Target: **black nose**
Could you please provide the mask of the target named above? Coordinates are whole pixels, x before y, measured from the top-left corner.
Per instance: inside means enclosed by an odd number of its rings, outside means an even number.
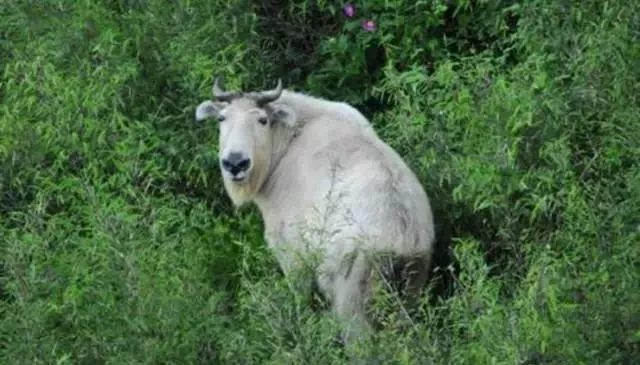
[[[221,163],[223,168],[227,171],[234,175],[238,174],[239,172],[246,171],[250,166],[250,162],[251,162],[249,158],[244,158],[242,154],[238,153],[230,153],[227,158],[222,159]]]

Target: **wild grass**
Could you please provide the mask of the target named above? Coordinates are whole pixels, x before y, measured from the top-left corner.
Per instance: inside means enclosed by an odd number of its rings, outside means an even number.
[[[346,359],[334,342],[336,323],[322,314],[313,298],[298,296],[263,243],[261,219],[254,208],[235,211],[224,194],[217,168],[217,129],[214,121],[197,125],[192,118],[196,104],[209,96],[213,73],[223,74],[228,87],[271,87],[275,77],[283,77],[290,87],[354,103],[371,118],[379,134],[407,160],[429,193],[437,216],[439,249],[430,292],[409,327],[397,330],[395,311],[381,309],[387,325],[363,351],[374,351],[382,364],[635,364],[640,362],[640,126],[640,8],[635,2],[564,1],[535,0],[518,4],[510,2],[377,1],[357,2],[355,18],[345,18],[338,2],[302,1],[251,3],[243,0],[170,2],[154,1],[18,1],[0,3],[0,364],[343,364]],[[358,24],[369,17],[378,23],[376,32],[365,32]],[[309,19],[328,21],[321,26]]]

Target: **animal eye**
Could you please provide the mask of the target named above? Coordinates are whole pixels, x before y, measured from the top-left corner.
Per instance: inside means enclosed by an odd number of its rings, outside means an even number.
[[[258,118],[258,122],[263,125],[266,125],[268,122],[268,118],[266,116],[262,116]]]
[[[224,121],[226,118],[225,116],[218,114],[217,116],[217,120],[220,122]]]

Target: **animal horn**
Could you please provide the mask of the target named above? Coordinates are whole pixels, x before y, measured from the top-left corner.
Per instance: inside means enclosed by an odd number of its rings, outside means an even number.
[[[261,92],[257,95],[255,100],[258,105],[263,105],[278,99],[281,95],[283,89],[282,86],[282,81],[279,77],[277,84],[277,86],[273,89]]]
[[[220,101],[230,102],[232,99],[238,96],[238,92],[229,92],[222,90],[222,89],[219,84],[220,77],[216,75],[212,91],[214,98]]]

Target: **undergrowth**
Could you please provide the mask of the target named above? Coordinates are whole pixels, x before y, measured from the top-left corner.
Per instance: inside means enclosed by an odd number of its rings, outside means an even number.
[[[438,243],[434,273],[422,307],[409,326],[399,330],[391,311],[371,344],[361,350],[375,353],[383,364],[637,364],[640,360],[640,68],[640,4],[628,1],[371,1],[351,3],[355,11],[344,11],[344,3],[328,1],[191,1],[174,4],[157,0],[73,2],[20,0],[0,3],[0,323],[0,364],[341,364],[347,361],[334,340],[336,326],[314,299],[294,292],[264,244],[261,221],[255,207],[236,211],[225,196],[217,167],[217,130],[214,122],[194,123],[194,107],[211,93],[212,74],[224,75],[227,88],[271,88],[280,76],[290,88],[354,104],[370,118],[380,136],[405,158],[429,193],[436,216]]]

